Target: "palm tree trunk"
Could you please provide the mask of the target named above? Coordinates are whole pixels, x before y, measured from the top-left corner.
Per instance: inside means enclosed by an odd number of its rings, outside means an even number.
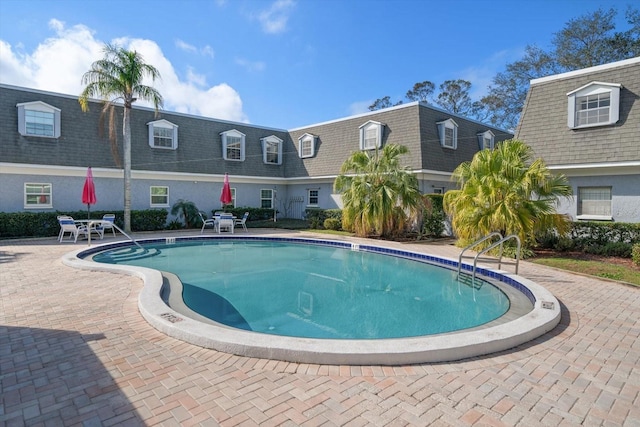
[[[125,105],[124,111],[123,126],[124,141],[123,145],[124,169],[124,226],[126,234],[131,232],[131,136],[130,121],[131,107]]]

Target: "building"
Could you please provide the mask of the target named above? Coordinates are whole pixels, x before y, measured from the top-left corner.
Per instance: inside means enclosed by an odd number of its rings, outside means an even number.
[[[542,157],[553,172],[566,174],[573,189],[574,198],[562,201],[558,211],[568,214],[575,220],[600,220],[639,223],[640,219],[640,57],[532,80],[519,125],[516,131],[516,137],[532,147],[537,157]]]
[[[355,150],[371,150],[392,143],[406,145],[411,153],[402,161],[417,175],[422,193],[442,193],[455,185],[450,180],[451,173],[461,162],[470,160],[479,149],[512,137],[508,132],[456,115],[423,103],[416,102],[290,130],[279,129],[163,111],[156,115],[152,108],[134,107],[132,113],[132,209],[169,208],[179,199],[192,201],[202,210],[209,212],[221,208],[219,198],[224,174],[229,173],[235,206],[275,208],[281,217],[302,218],[306,208],[340,208],[340,197],[333,192],[333,183],[345,159]],[[81,112],[77,97],[0,84],[0,212],[82,210],[81,193],[87,167],[92,166],[98,201],[93,210],[123,210],[123,170],[117,167],[106,132],[99,132],[102,105],[97,101],[90,103],[90,112]],[[121,150],[122,138],[119,126],[118,135]]]

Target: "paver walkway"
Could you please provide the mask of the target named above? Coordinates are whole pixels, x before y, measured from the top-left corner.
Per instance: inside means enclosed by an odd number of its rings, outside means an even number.
[[[478,425],[499,426],[620,425],[640,427],[640,289],[608,281],[569,274],[524,262],[519,273],[549,288],[564,305],[562,322],[555,330],[536,341],[507,352],[453,363],[390,367],[309,365],[240,357],[200,348],[166,336],[152,328],[137,311],[137,297],[142,285],[139,279],[111,273],[80,271],[62,264],[59,257],[83,244],[59,244],[53,239],[0,242],[0,426],[50,426],[73,425],[250,426],[254,425],[327,426]],[[405,248],[456,258],[456,247],[405,244]]]

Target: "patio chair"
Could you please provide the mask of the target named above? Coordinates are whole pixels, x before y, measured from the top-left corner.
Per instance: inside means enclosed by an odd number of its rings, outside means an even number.
[[[249,214],[249,212],[245,212],[242,218],[240,219],[235,219],[234,222],[234,226],[241,225],[243,228],[245,232],[248,232],[246,225],[246,222],[248,218]]]
[[[83,235],[88,236],[89,232],[86,225],[78,225],[72,217],[68,216],[58,216],[58,221],[61,228],[58,237],[59,242],[62,242],[65,234],[69,232],[69,239],[74,236],[74,243],[76,243],[79,235]]]
[[[234,232],[234,219],[232,215],[230,214],[221,214],[217,220],[217,230],[219,235],[220,233],[223,228],[229,231],[233,234]]]
[[[203,223],[201,231],[201,234],[203,234],[204,230],[207,225],[212,225],[215,231],[217,229],[216,220],[217,219],[206,219],[202,212],[199,211],[198,213]]]
[[[115,221],[115,214],[105,214],[104,216],[103,214],[102,222],[101,226],[103,230],[103,233],[110,228],[112,232],[114,237],[116,236],[115,232],[115,228],[113,225]]]

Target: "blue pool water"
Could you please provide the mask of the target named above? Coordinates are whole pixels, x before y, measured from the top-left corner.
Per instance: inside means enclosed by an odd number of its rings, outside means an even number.
[[[509,308],[509,300],[500,290],[489,283],[477,278],[473,286],[456,281],[456,271],[438,266],[397,257],[321,245],[290,242],[238,240],[222,241],[198,240],[168,244],[148,244],[144,254],[129,247],[111,249],[92,256],[96,262],[142,266],[176,274],[183,283],[183,300],[190,309],[217,322],[236,328],[269,334],[314,338],[353,339],[372,339],[410,337],[450,332],[482,325],[503,315]]]

